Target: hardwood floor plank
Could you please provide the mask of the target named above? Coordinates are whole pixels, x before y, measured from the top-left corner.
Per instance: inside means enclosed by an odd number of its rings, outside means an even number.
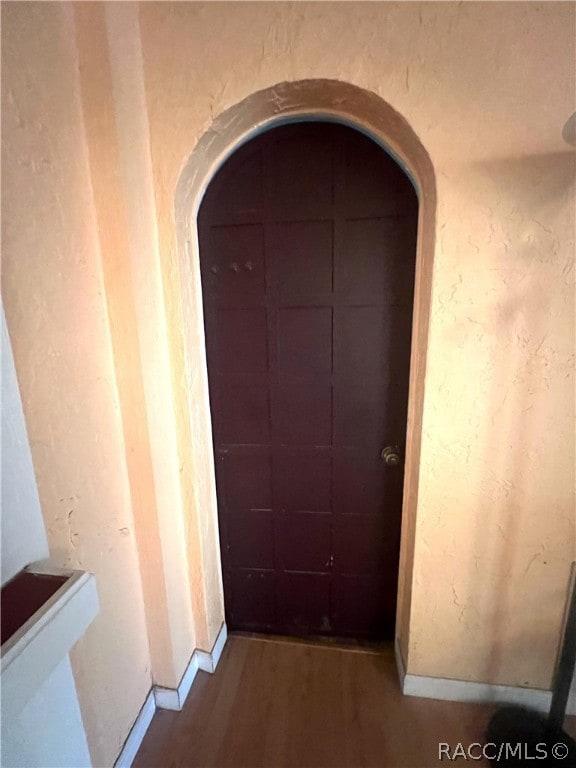
[[[233,635],[229,639],[215,674],[199,673],[182,712],[157,711],[134,762],[134,768],[438,768],[438,742],[463,743],[482,742],[488,720],[495,708],[491,706],[405,697],[400,694],[393,651],[389,646],[379,651],[320,645]],[[476,765],[485,766],[486,762],[474,761]]]

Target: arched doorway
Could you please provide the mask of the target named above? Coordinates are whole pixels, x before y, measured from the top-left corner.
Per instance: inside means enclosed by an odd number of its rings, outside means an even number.
[[[212,179],[199,212],[198,226],[226,617],[229,628],[280,634],[345,636],[370,639],[391,639],[394,635],[400,540],[418,215],[418,200],[412,183],[394,159],[366,135],[340,123],[315,121],[294,123],[269,129],[237,150]]]
[[[192,578],[196,586],[197,608],[195,620],[198,636],[207,638],[203,647],[209,648],[224,619],[224,604],[221,583],[221,563],[206,356],[197,221],[198,212],[205,192],[214,175],[228,157],[246,142],[266,129],[289,121],[327,119],[354,127],[388,150],[412,178],[418,191],[419,213],[412,342],[403,500],[403,509],[396,624],[396,650],[399,667],[409,669],[411,612],[416,546],[416,530],[420,476],[419,471],[434,253],[436,240],[436,188],[434,168],[425,148],[408,122],[378,94],[343,81],[324,79],[312,79],[277,84],[250,94],[221,113],[198,139],[180,174],[175,197],[176,251],[177,261],[168,273],[166,287],[179,321],[173,350],[181,359],[182,372],[179,379],[184,386],[176,388],[175,405],[182,431],[181,444],[187,455],[188,469],[181,475],[194,480],[186,485],[187,492],[193,493],[187,506],[187,543]]]

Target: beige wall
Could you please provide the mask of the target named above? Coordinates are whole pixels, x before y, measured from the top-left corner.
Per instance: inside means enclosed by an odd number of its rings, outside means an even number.
[[[135,538],[130,489],[127,479],[125,449],[104,284],[102,258],[81,109],[72,7],[65,4],[2,4],[2,290],[51,556],[58,565],[88,570],[96,573],[101,612],[72,652],[73,669],[94,766],[110,766],[151,686],[150,659]]]
[[[437,240],[417,520],[414,586],[407,665],[412,673],[542,687],[549,686],[571,559],[575,556],[573,477],[574,460],[572,358],[574,348],[572,268],[574,223],[574,154],[562,141],[561,130],[574,107],[574,3],[366,3],[216,3],[143,3],[140,14],[161,258],[165,264],[177,264],[173,211],[175,186],[187,157],[217,115],[255,91],[286,80],[335,77],[378,93],[407,119],[430,154],[438,184]]]
[[[136,541],[139,549],[154,682],[176,688],[196,644],[191,602],[176,441],[170,438],[174,431],[173,399],[170,383],[170,362],[165,349],[162,313],[164,309],[154,273],[159,271],[154,244],[154,206],[145,206],[148,179],[145,146],[140,147],[138,139],[144,132],[145,113],[133,108],[127,128],[123,133],[122,110],[136,106],[134,81],[118,82],[119,72],[135,70],[130,57],[115,58],[108,46],[105,3],[78,3],[73,10],[79,55],[81,100],[87,138],[89,162],[99,234],[106,296],[126,452],[126,468],[131,489]],[[111,21],[121,24],[124,20],[112,3]],[[113,26],[110,32],[130,41],[123,27],[117,32]],[[145,280],[145,296],[140,300]]]
[[[178,177],[195,146],[217,116],[255,91],[288,80],[332,77],[378,94],[407,119],[433,160],[438,192],[437,229],[416,530],[415,562],[407,664],[411,673],[548,688],[571,559],[575,556],[574,520],[573,351],[574,155],[561,140],[562,125],[574,108],[574,3],[303,3],[3,4],[3,296],[51,552],[58,561],[96,572],[103,612],[74,652],[74,671],[94,764],[111,764],[153,681],[175,686],[195,646],[210,649],[223,618],[216,526],[209,432],[204,409],[205,371],[189,362],[203,356],[201,316],[197,316],[193,351],[184,343],[174,207]]]

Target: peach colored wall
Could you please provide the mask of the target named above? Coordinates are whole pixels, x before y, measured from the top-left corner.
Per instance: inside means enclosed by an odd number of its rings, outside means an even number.
[[[140,556],[154,682],[176,688],[195,647],[195,633],[190,592],[184,521],[181,512],[179,466],[176,442],[171,437],[175,430],[170,383],[170,362],[163,343],[162,323],[150,335],[149,328],[162,313],[161,298],[155,290],[154,271],[158,267],[154,249],[153,208],[135,219],[134,210],[146,195],[146,153],[135,153],[137,130],[141,127],[133,111],[128,134],[121,134],[120,109],[125,100],[117,106],[114,74],[124,70],[125,59],[116,62],[110,54],[106,18],[107,6],[103,3],[79,3],[73,8],[80,67],[80,91],[87,138],[90,171],[99,230],[104,280],[126,451],[128,477],[131,488],[136,540]],[[147,284],[146,298],[140,304],[134,301],[142,291],[139,281],[144,277]],[[116,5],[111,4],[112,18],[121,22]],[[118,32],[123,40],[121,51],[127,49],[122,27]],[[135,95],[126,88],[126,97]],[[121,6],[130,13],[131,5]]]
[[[286,80],[333,77],[378,93],[410,122],[432,158],[438,181],[437,238],[416,534],[414,586],[407,665],[411,673],[542,687],[549,686],[574,542],[572,357],[573,353],[573,290],[570,284],[573,251],[574,155],[561,139],[562,126],[574,107],[574,4],[568,3],[295,3],[144,3],[139,6],[161,258],[169,273],[178,270],[173,215],[175,187],[184,162],[217,115],[255,91]]]
[[[196,645],[209,651],[224,620],[218,561],[211,552],[217,539],[213,521],[209,522],[210,535],[206,544],[202,521],[208,518],[197,499],[203,499],[201,476],[193,471],[194,454],[201,441],[191,438],[189,413],[180,406],[189,403],[187,377],[182,367],[182,339],[181,297],[164,290],[164,282],[170,283],[173,264],[159,258],[157,221],[149,140],[137,3],[113,3],[107,5],[105,12],[110,54],[110,66],[120,161],[128,218],[128,237],[132,259],[132,269],[148,422],[156,488],[156,515],[165,553],[164,568],[170,582],[167,597],[174,624],[193,624],[193,629],[174,626],[170,634],[180,651],[176,666],[176,679],[163,676],[154,664],[154,680],[165,685],[175,686]],[[104,5],[98,5],[92,13],[84,13],[87,38],[92,38]],[[212,569],[204,568],[205,551],[212,555]],[[209,610],[206,601],[207,593],[212,597]],[[183,556],[179,567],[176,551]],[[149,537],[143,530],[142,543]]]
[[[573,318],[574,153],[561,141],[562,126],[574,107],[574,3],[161,3],[2,4],[3,112],[3,295],[52,557],[97,573],[102,612],[74,653],[74,671],[94,764],[111,764],[153,681],[175,686],[195,645],[209,651],[223,618],[223,611],[206,400],[206,371],[190,363],[204,357],[201,315],[192,331],[193,350],[185,348],[174,208],[178,178],[194,147],[218,115],[256,91],[287,80],[325,78],[345,81],[378,94],[408,120],[433,160],[437,182],[438,210],[409,637],[404,637],[410,673],[545,687],[549,685],[569,568],[574,553]]]
[[[96,574],[101,612],[72,652],[73,669],[93,764],[110,767],[151,685],[151,670],[121,418],[113,358],[101,252],[81,109],[72,7],[65,3],[14,3],[2,5],[2,291],[51,556],[57,565],[89,570]]]

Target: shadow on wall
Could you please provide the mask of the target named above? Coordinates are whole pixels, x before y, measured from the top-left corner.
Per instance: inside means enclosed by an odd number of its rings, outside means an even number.
[[[558,210],[558,203],[564,200],[573,188],[576,169],[576,153],[573,149],[562,151],[514,157],[493,158],[476,162],[472,165],[477,171],[490,178],[495,186],[494,193],[506,203],[507,188],[512,191],[508,199],[508,206],[515,208],[521,203],[526,218],[537,219],[540,215]],[[518,189],[524,189],[524,198],[520,201],[516,194]],[[545,185],[545,195],[541,192]]]
[[[547,342],[549,328],[566,317],[572,294],[569,290],[573,259],[556,223],[566,220],[566,209],[573,197],[576,155],[570,151],[515,158],[494,159],[475,164],[486,185],[486,190],[504,216],[521,222],[522,239],[506,240],[505,232],[493,229],[486,242],[492,251],[488,267],[503,284],[493,297],[488,294],[477,320],[468,316],[479,347],[486,355],[488,387],[484,399],[491,418],[480,420],[480,428],[489,431],[483,444],[491,446],[478,485],[486,489],[478,496],[491,499],[490,507],[477,510],[474,550],[479,559],[472,563],[469,575],[471,588],[470,604],[481,606],[480,614],[489,619],[483,633],[488,642],[483,678],[488,681],[512,679],[514,663],[519,676],[525,658],[542,659],[542,674],[551,676],[563,617],[558,612],[559,601],[563,607],[570,576],[570,562],[557,561],[558,538],[574,532],[571,509],[548,509],[546,502],[556,465],[574,461],[574,436],[566,414],[568,403],[557,403],[558,379],[571,377],[574,342],[573,323],[564,336],[567,344],[560,350]],[[490,333],[491,324],[501,342],[496,349],[488,347]],[[515,683],[534,687],[534,680],[525,678]],[[553,524],[546,530],[545,520],[551,518]],[[559,276],[567,290],[559,290]],[[534,473],[534,466],[541,467],[541,473]],[[524,632],[517,632],[524,622]]]

